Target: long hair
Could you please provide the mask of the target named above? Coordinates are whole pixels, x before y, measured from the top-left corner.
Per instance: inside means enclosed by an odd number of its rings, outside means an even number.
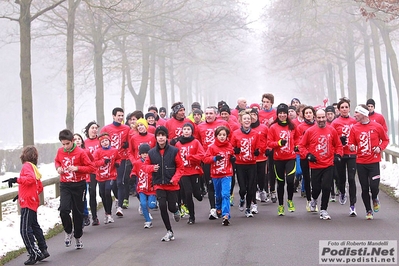
[[[20,156],[21,162],[22,164],[26,162],[30,162],[35,165],[37,165],[38,157],[38,152],[35,146],[29,145],[31,146],[26,146],[25,149],[24,147]]]

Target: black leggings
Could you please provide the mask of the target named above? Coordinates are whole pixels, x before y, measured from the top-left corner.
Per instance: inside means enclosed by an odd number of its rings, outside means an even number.
[[[93,220],[97,218],[97,206],[96,193],[97,185],[96,174],[90,174],[89,193],[90,200],[89,203],[92,215]]]
[[[372,210],[370,200],[370,190],[371,192],[371,201],[377,198],[379,192],[380,174],[380,169],[378,161],[377,163],[365,164],[357,164],[357,169],[359,180],[361,186],[362,192],[362,198],[366,211],[367,212]]]
[[[292,200],[293,199],[294,187],[294,180],[296,171],[295,167],[295,163],[296,163],[295,159],[291,159],[293,160],[282,160],[274,161],[274,170],[277,182],[277,190],[279,205],[283,205],[284,203],[284,191],[285,183],[287,183],[287,196],[288,200]]]
[[[274,169],[274,162],[273,155],[273,151],[272,149],[271,153],[268,158],[267,165],[267,171],[265,188],[267,189],[266,192],[275,192],[276,177]]]
[[[302,170],[302,174],[304,181],[304,187],[306,194],[307,201],[310,201],[311,199],[311,181],[310,172],[309,163],[307,159],[300,159],[300,165]]]
[[[202,194],[199,180],[201,179],[200,175],[191,175],[189,176],[182,176],[181,181],[184,194],[184,200],[187,207],[189,211],[189,214],[191,219],[195,219],[195,215],[194,206],[193,195],[198,201],[202,201]]]
[[[172,191],[157,189],[159,190],[156,190],[157,199],[159,203],[159,207],[161,214],[162,219],[164,223],[166,229],[173,232],[170,222],[168,211],[168,210],[173,213],[176,213],[178,210],[178,206],[177,202],[178,196],[178,190]]]
[[[337,163],[336,166],[338,174],[338,187],[340,192],[344,194],[345,192],[346,181],[346,177],[348,176],[349,190],[349,194],[350,204],[351,206],[355,204],[356,202],[356,184],[355,180],[356,168],[356,158],[354,157],[349,158],[349,157],[344,156],[341,160],[341,162]]]
[[[244,199],[245,196],[246,198],[246,208],[250,208],[251,204],[252,201],[256,192],[256,164],[237,164],[236,167],[237,178],[239,186],[239,191],[240,199]]]
[[[321,209],[319,210],[327,210],[330,194],[331,186],[331,182],[333,175],[334,170],[334,166],[330,166],[330,167],[318,169],[312,169],[312,175],[311,179],[312,185],[312,198],[316,200],[319,196],[321,192],[322,193],[321,204]]]

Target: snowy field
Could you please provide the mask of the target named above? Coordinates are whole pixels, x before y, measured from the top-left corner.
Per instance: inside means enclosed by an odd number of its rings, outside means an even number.
[[[24,247],[19,231],[20,223],[20,218],[17,212],[17,204],[10,201],[3,204],[3,219],[0,223],[0,258],[8,252]],[[38,209],[38,220],[41,227],[45,233],[57,224],[61,224],[61,221],[59,217],[59,212],[57,211],[59,204],[59,198],[54,198],[55,192],[54,186],[48,186],[44,188],[45,204]],[[395,193],[396,197],[399,197],[399,168],[398,164],[387,163],[383,161],[380,165],[381,169],[381,182],[384,184],[395,188]],[[57,175],[53,164],[43,165],[39,165],[39,169],[43,176],[43,180]],[[18,176],[18,173],[7,173],[0,177],[1,181]],[[1,185],[0,193],[8,192],[8,187],[6,183],[0,183]],[[98,202],[102,199],[98,197]]]

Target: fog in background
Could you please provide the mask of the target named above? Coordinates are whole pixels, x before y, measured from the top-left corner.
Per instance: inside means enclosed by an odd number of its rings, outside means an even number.
[[[313,1],[320,6],[312,6],[314,12],[307,12],[306,1],[300,6],[296,6],[289,1],[208,1],[209,3],[230,2],[237,12],[240,28],[231,27],[229,35],[224,31],[219,43],[217,38],[206,38],[207,34],[200,33],[200,38],[182,36],[180,41],[172,41],[177,64],[175,69],[176,79],[174,94],[175,101],[183,100],[188,115],[191,104],[188,100],[201,102],[203,109],[209,105],[216,105],[218,101],[224,100],[234,109],[238,97],[246,97],[248,104],[260,102],[262,93],[273,93],[275,97],[275,106],[281,102],[289,103],[293,97],[298,97],[304,103],[311,105],[321,105],[324,98],[329,98],[329,105],[340,97],[350,95],[348,87],[352,87],[349,81],[346,44],[342,41],[348,38],[339,35],[346,30],[331,24],[327,13],[319,18],[316,9],[327,12],[330,8],[332,15],[340,14],[346,19],[336,19],[335,23],[340,24],[358,23],[365,26],[367,34],[371,34],[365,19],[358,11],[359,5],[352,3],[352,13],[337,11],[338,7],[342,1]],[[66,55],[65,48],[66,38],[55,25],[55,19],[66,10],[66,2],[63,7],[57,7],[57,14],[51,12],[32,23],[32,68],[34,129],[35,143],[58,142],[58,132],[66,127],[67,98],[66,87]],[[2,95],[0,102],[1,109],[0,116],[0,148],[12,148],[22,145],[21,96],[21,84],[19,74],[19,32],[18,23],[0,18],[0,91]],[[74,73],[75,103],[74,131],[79,133],[89,121],[96,120],[96,94],[93,67],[93,56],[92,47],[81,37],[75,37]],[[124,106],[125,114],[136,110],[135,99],[126,87],[124,102],[121,102],[121,89],[123,81],[120,69],[120,56],[113,50],[115,45],[110,40],[104,55],[104,105],[105,125],[112,122],[111,112],[114,107]],[[352,35],[355,36],[355,42],[351,44],[354,48],[356,72],[355,90],[359,103],[365,103],[368,83],[366,77],[364,49],[361,38],[361,33],[354,26]],[[191,86],[187,86],[186,93],[192,95],[184,100],[179,93],[179,72],[183,69],[194,69],[196,74]],[[141,65],[139,48],[135,47],[137,55],[131,54],[132,84],[137,91],[141,84]],[[162,107],[158,69],[156,69],[155,94],[155,102],[150,102],[150,94],[147,93],[144,103],[144,114],[151,103]],[[374,75],[373,97],[378,103],[375,110],[381,111],[380,97]],[[78,18],[87,12],[83,8],[76,17],[77,36],[86,25]],[[172,104],[170,87],[168,87],[168,111]],[[329,62],[334,64],[332,73],[326,70]],[[397,112],[397,95],[394,88],[394,100]],[[392,42],[396,43],[396,33],[391,34]],[[194,5],[192,1],[185,1],[187,6]],[[331,50],[333,45],[342,55]],[[348,5],[342,5],[342,10],[348,10]],[[382,52],[385,58],[385,51],[381,40]],[[342,67],[342,75],[339,71],[338,64]],[[214,12],[219,7],[215,3]],[[324,52],[319,52],[324,44]],[[165,83],[170,86],[170,79]],[[46,2],[38,0],[41,5]],[[205,25],[211,28],[216,25]],[[86,4],[81,2],[82,8]],[[318,31],[326,33],[321,35]]]

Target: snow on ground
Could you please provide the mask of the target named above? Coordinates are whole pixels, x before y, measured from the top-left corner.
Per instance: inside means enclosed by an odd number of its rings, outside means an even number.
[[[0,258],[8,252],[24,247],[19,231],[20,223],[20,217],[17,213],[17,204],[10,201],[3,204],[3,219],[0,223]],[[38,222],[45,233],[56,225],[61,223],[58,210],[59,202],[59,198],[54,199],[55,191],[54,186],[49,186],[44,188],[45,204],[38,209]],[[383,161],[380,163],[381,173],[381,182],[384,184],[395,188],[395,196],[399,198],[399,179],[398,175],[399,171],[399,165]],[[53,164],[49,164],[43,165],[42,163],[39,167],[44,179],[58,175]],[[18,176],[18,173],[7,173],[0,178],[2,181],[12,177]],[[0,183],[0,194],[8,189],[6,183]],[[99,197],[97,200],[102,201]]]

